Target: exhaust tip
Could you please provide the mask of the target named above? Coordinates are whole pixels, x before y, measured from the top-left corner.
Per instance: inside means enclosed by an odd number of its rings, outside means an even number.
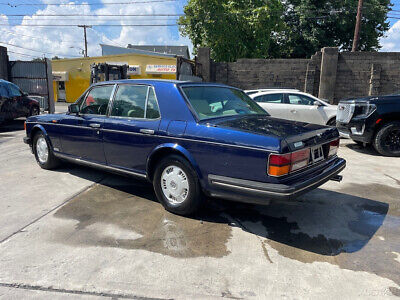
[[[333,176],[330,180],[338,182],[341,182],[343,178],[344,177],[340,175],[337,175]]]

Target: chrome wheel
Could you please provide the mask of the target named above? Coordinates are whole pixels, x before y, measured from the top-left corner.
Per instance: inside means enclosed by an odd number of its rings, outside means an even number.
[[[189,194],[189,185],[188,178],[185,172],[180,168],[176,166],[171,165],[171,166],[166,167],[162,173],[161,178],[161,188],[164,195],[172,205],[182,204],[187,198]]]
[[[47,143],[44,137],[42,136],[41,136],[37,139],[36,146],[36,151],[38,159],[40,163],[44,164],[47,162],[49,154]]]

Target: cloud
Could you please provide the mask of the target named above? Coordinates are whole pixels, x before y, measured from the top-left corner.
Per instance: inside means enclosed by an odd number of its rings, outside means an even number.
[[[96,15],[115,14],[179,14],[178,4],[174,2],[166,2],[144,3],[132,5],[107,5],[100,7],[85,5],[77,5],[73,2],[65,0],[59,0],[61,6],[49,5],[37,10],[33,15],[24,17],[20,23],[24,25],[43,24],[95,24],[99,25],[106,24],[172,24],[176,23],[176,18],[168,17],[151,18],[147,17],[84,17],[80,16],[66,17],[41,17],[40,14],[92,14]],[[18,52],[25,55],[9,53],[10,59],[30,59],[34,56],[39,57],[45,56],[50,57],[56,56],[63,57],[79,57],[84,47],[83,34],[83,29],[74,26],[68,27],[6,26],[0,26],[0,35],[3,42],[24,47],[33,50],[27,50],[7,45],[9,51]],[[192,45],[188,39],[180,36],[177,27],[95,27],[87,30],[88,46],[88,56],[96,56],[101,55],[100,43],[123,46],[134,44],[188,45],[192,51]],[[0,14],[0,24],[15,24],[17,21]],[[46,4],[56,2],[53,0],[42,0]]]
[[[390,52],[399,52],[400,50],[400,21],[397,21],[389,30],[384,38],[382,38],[380,42],[381,42],[382,47],[381,51]]]

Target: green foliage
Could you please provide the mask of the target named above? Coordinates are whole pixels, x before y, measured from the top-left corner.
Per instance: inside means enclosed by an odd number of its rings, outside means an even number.
[[[184,9],[185,15],[180,18],[179,23],[181,33],[191,39],[195,49],[199,47],[207,47],[211,48],[211,55],[213,59],[220,61],[234,61],[239,58],[267,58],[276,56],[278,47],[279,34],[283,29],[283,6],[279,0],[190,0]]]
[[[234,61],[240,58],[263,58],[286,57],[300,58],[309,57],[324,47],[338,47],[342,50],[351,50],[353,39],[358,0],[213,0],[190,0],[184,9],[185,15],[179,19],[180,32],[191,39],[195,49],[199,47],[210,47],[212,58],[218,61]],[[376,51],[380,49],[379,40],[389,28],[387,20],[387,14],[391,8],[390,0],[365,0],[360,38],[359,49],[363,51]]]
[[[324,47],[338,47],[342,50],[351,50],[354,36],[354,32],[357,10],[358,0],[287,0],[285,3],[285,22],[287,26],[284,35],[286,38],[282,46],[282,55],[288,57],[309,57]],[[369,0],[364,2],[363,14],[360,37],[359,50],[364,51],[375,51],[380,49],[379,40],[389,28],[389,24],[387,21],[387,14],[391,7],[390,0]]]

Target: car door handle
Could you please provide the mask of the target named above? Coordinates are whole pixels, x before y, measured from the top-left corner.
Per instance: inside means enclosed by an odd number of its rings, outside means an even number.
[[[140,133],[152,135],[154,134],[154,130],[148,129],[140,129]]]
[[[291,110],[292,113],[297,113],[297,111],[295,110]]]
[[[90,123],[89,126],[93,128],[100,128],[101,126],[101,124],[97,123]]]

